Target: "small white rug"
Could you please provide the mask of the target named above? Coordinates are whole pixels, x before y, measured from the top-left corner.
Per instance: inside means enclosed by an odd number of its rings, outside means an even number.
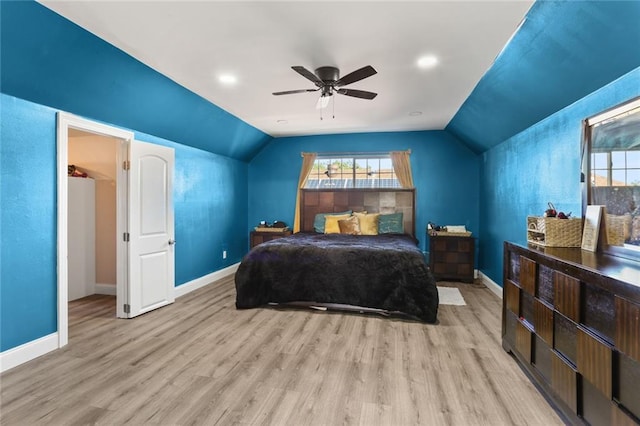
[[[446,305],[457,305],[459,306],[466,305],[466,303],[460,292],[458,288],[450,287],[442,287],[438,286],[437,288],[439,297],[439,304]]]

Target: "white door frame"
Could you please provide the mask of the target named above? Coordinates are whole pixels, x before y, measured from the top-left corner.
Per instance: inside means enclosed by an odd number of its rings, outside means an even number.
[[[63,112],[58,112],[57,117],[57,254],[58,326],[58,347],[64,347],[68,342],[68,194],[67,177],[68,155],[68,134],[70,128],[121,140],[121,145],[117,150],[117,160],[118,164],[116,177],[117,235],[123,235],[127,230],[127,184],[125,171],[121,165],[126,158],[128,147],[134,138],[134,133],[85,119]],[[117,238],[117,301],[126,300],[127,282],[127,247],[122,238]],[[117,304],[118,314],[122,309],[122,302]]]

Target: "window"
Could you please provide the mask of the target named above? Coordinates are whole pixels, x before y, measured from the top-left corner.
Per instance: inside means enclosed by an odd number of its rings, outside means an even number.
[[[606,209],[607,244],[603,249],[607,253],[636,258],[640,257],[640,97],[624,104],[584,120],[584,150],[583,173],[587,177],[583,213],[587,205],[604,205]]]
[[[591,164],[591,186],[640,186],[640,151],[609,151],[592,153]]]
[[[396,177],[390,156],[386,154],[381,155],[353,154],[341,156],[335,155],[328,156],[319,154],[308,177],[305,188],[314,189],[323,189],[330,188],[334,189],[363,188],[401,188],[401,184]]]

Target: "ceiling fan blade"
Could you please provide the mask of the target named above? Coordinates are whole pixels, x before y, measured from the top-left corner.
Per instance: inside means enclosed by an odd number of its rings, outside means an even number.
[[[377,95],[377,93],[366,91],[351,89],[346,89],[342,88],[344,89],[339,89],[338,88],[337,93],[344,95],[363,99],[367,99],[369,100],[374,99]]]
[[[319,90],[319,88],[317,89],[303,89],[286,91],[274,92],[272,94],[277,96],[280,95],[284,95],[302,93],[311,92],[315,92]]]
[[[368,65],[344,76],[335,82],[335,86],[338,87],[348,85],[366,78],[376,74],[377,72],[372,66]]]
[[[304,77],[311,81],[319,87],[323,86],[324,82],[320,79],[313,73],[302,66],[292,66],[291,68],[295,71],[297,72]]]

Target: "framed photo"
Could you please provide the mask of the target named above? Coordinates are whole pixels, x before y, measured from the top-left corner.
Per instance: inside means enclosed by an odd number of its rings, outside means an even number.
[[[604,229],[605,211],[605,206],[599,205],[587,205],[584,221],[581,249],[596,252],[600,238],[606,238],[606,230]]]

